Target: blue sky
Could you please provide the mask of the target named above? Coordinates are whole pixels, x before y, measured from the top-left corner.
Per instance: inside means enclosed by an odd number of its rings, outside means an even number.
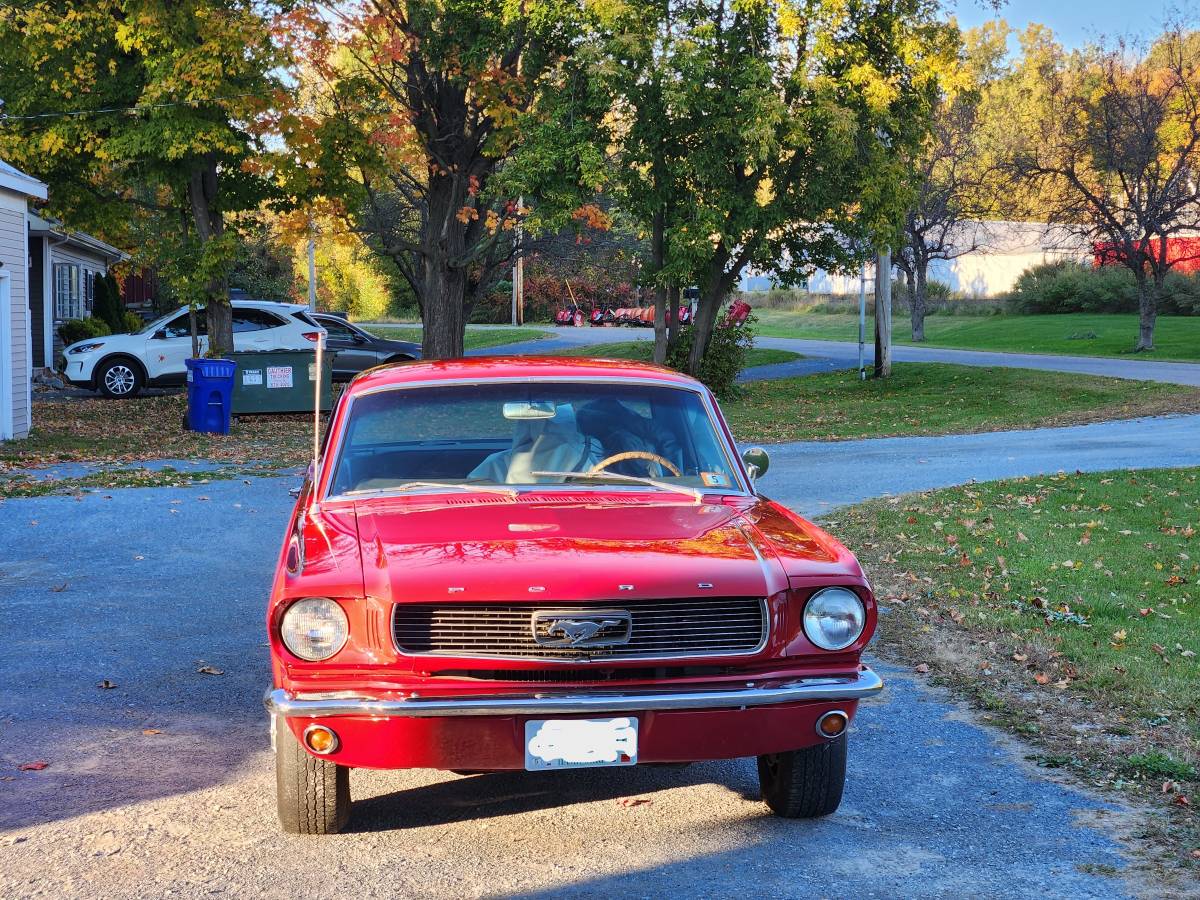
[[[1079,47],[1102,34],[1147,35],[1157,33],[1171,8],[1179,8],[1179,3],[1160,0],[1041,0],[1009,0],[994,12],[991,5],[980,0],[947,0],[946,5],[956,14],[960,27],[972,27],[999,16],[1019,31],[1032,21],[1050,26],[1060,42],[1069,48]]]

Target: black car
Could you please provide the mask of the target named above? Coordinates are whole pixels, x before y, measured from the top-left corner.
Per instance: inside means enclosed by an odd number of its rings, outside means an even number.
[[[327,332],[326,346],[332,351],[336,351],[333,366],[333,381],[343,382],[348,381],[360,372],[384,363],[421,359],[421,347],[417,343],[379,338],[351,324],[340,316],[326,313],[309,313],[310,317]]]

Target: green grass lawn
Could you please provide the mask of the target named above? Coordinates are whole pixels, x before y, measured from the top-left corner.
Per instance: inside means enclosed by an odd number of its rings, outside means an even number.
[[[474,329],[468,328],[465,333],[463,348],[467,350],[499,346],[544,338],[548,334],[544,329],[533,328]],[[388,326],[374,328],[370,331],[380,337],[397,340],[420,342],[422,338],[422,329],[418,326],[403,326],[395,327]]]
[[[1037,749],[1027,757],[1046,767],[1073,769],[1090,784],[1125,791],[1166,815],[1145,818],[1145,836],[1165,863],[1195,872],[1200,837],[1200,598],[1200,468],[1047,475],[970,485],[866,503],[833,513],[826,525],[858,554],[887,613],[881,618],[878,649],[972,698],[984,719],[1016,731]]]
[[[746,384],[741,398],[721,405],[739,440],[769,442],[974,432],[1068,424],[1167,413],[1200,411],[1200,390],[1174,385],[1032,370],[935,364],[904,363],[895,365],[890,379],[859,381],[857,371],[838,372]]]
[[[1137,317],[1133,315],[1065,314],[1061,315],[929,316],[926,320],[926,346],[982,350],[1089,356],[1128,356],[1135,359],[1200,360],[1200,317],[1159,317],[1155,333],[1156,351],[1133,356],[1132,349],[1137,339]],[[856,315],[793,312],[784,310],[754,310],[759,322],[758,331],[761,336],[858,341],[858,320]],[[909,343],[910,325],[906,317],[899,313],[894,320],[894,338],[899,343]],[[873,321],[867,317],[868,341],[873,341]]]
[[[546,355],[571,356],[585,356],[635,360],[648,362],[652,359],[653,341],[639,341],[616,342],[552,351]],[[747,357],[747,367],[789,362],[803,357],[791,351],[762,348],[752,348]]]

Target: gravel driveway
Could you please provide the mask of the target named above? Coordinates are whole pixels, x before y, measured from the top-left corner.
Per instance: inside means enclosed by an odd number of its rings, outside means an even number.
[[[806,896],[881,897],[1008,896],[1109,897],[1125,892],[1118,874],[1127,864],[1113,835],[1127,814],[1072,787],[1052,781],[1022,758],[1023,751],[938,692],[882,664],[889,686],[880,700],[865,705],[855,727],[846,799],[837,815],[814,823],[771,818],[758,801],[753,765],[749,761],[567,773],[460,776],[435,772],[354,772],[355,831],[331,838],[286,838],[274,822],[273,772],[260,696],[269,678],[263,620],[266,594],[290,504],[291,478],[260,478],[178,488],[137,489],[0,502],[0,610],[8,623],[0,684],[0,776],[0,878],[6,896],[125,896],[227,894],[312,897],[332,890],[350,896]],[[769,478],[772,491],[806,509],[837,498],[819,466],[823,454],[781,447]],[[41,759],[50,765],[42,771],[20,772],[17,765]]]

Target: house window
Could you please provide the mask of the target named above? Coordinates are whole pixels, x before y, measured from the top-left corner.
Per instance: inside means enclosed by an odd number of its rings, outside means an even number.
[[[81,270],[77,264],[59,264],[54,265],[54,283],[55,287],[54,304],[55,318],[60,321],[69,319],[82,318],[86,315],[81,279]]]

